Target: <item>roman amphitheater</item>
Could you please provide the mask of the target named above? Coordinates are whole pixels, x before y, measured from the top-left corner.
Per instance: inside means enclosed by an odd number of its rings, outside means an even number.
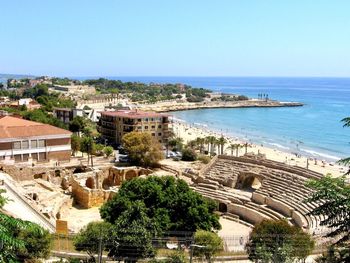
[[[309,195],[311,190],[305,186],[305,182],[309,179],[316,179],[321,177],[321,174],[302,168],[295,166],[289,166],[283,163],[273,161],[266,159],[261,156],[253,155],[248,155],[237,157],[222,155],[214,157],[210,163],[201,171],[197,177],[193,177],[193,189],[205,196],[216,201],[218,205],[218,209],[224,216],[240,223],[251,227],[255,224],[265,219],[287,219],[290,223],[301,227],[312,234],[316,234],[327,231],[320,226],[321,218],[309,215],[309,212],[319,204],[305,202]]]
[[[182,162],[184,166],[175,168],[163,164],[161,170],[153,171],[138,167],[116,167],[112,164],[98,165],[93,169],[80,165],[50,168],[40,167],[0,166],[0,171],[11,176],[0,178],[5,181],[6,190],[11,194],[10,198],[27,206],[16,206],[13,202],[9,204],[8,210],[14,214],[21,214],[24,208],[28,210],[25,214],[30,217],[24,219],[33,220],[54,232],[56,220],[67,220],[70,232],[76,232],[89,222],[100,219],[98,207],[115,195],[122,182],[140,176],[172,174],[186,180],[192,189],[217,203],[217,209],[221,216],[220,221],[224,228],[218,233],[224,238],[226,250],[243,250],[250,231],[255,224],[265,219],[286,219],[292,224],[299,226],[317,237],[328,230],[319,225],[322,219],[308,214],[318,204],[305,202],[311,191],[305,186],[305,182],[309,179],[321,178],[321,174],[300,167],[269,160],[260,155],[247,154],[240,157],[224,155],[215,156],[209,163],[203,167],[195,166],[191,173],[185,168],[189,163]],[[238,237],[232,241],[232,236]]]

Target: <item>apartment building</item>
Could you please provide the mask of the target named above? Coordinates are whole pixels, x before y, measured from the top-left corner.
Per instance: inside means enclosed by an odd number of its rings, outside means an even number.
[[[53,116],[58,119],[67,124],[71,121],[72,121],[74,117],[78,116],[83,117],[84,115],[84,110],[82,109],[61,108],[54,108],[53,111]]]
[[[149,132],[155,139],[161,143],[166,143],[170,135],[169,124],[169,115],[162,114],[154,112],[147,112],[136,110],[119,110],[115,111],[107,111],[101,112],[101,116],[98,125],[98,129],[104,138],[110,143],[120,144],[123,136],[128,133],[133,131],[142,132]]]
[[[27,162],[31,161],[38,162],[54,160],[57,161],[70,161],[71,149],[70,139],[72,132],[46,124],[25,120],[17,117],[9,116],[2,116],[0,119],[0,161]]]

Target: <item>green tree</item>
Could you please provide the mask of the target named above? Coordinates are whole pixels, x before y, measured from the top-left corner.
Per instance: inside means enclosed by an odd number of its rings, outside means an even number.
[[[104,147],[103,151],[107,158],[111,156],[114,152],[114,151],[113,147],[109,146],[105,146],[107,147]]]
[[[146,212],[149,218],[154,222],[158,232],[169,231],[195,231],[199,229],[209,230],[221,228],[218,215],[214,213],[216,205],[213,201],[204,198],[199,194],[190,189],[185,181],[168,176],[158,177],[150,176],[146,178],[137,178],[124,182],[116,195],[102,206],[100,210],[101,217],[108,222],[112,223],[116,222],[123,212],[129,208],[131,204],[138,200],[144,203],[146,208]]]
[[[306,201],[307,202],[315,202],[319,204],[316,208],[312,210],[310,214],[319,216],[320,215],[324,216],[320,224],[329,227],[333,229],[327,236],[338,238],[338,243],[350,241],[350,186],[346,182],[345,176],[333,178],[329,175],[327,175],[317,180],[309,180],[306,185],[308,187],[314,190]]]
[[[18,235],[18,239],[25,240],[25,249],[18,251],[18,257],[22,259],[31,259],[48,258],[50,254],[52,241],[52,235],[46,230],[41,228],[39,232],[35,229],[21,229]]]
[[[110,223],[104,222],[90,222],[89,224],[79,231],[79,232],[75,237],[73,242],[74,246],[77,251],[85,251],[89,256],[91,262],[96,262],[95,255],[99,253],[100,241],[101,243],[101,250],[107,251],[106,245],[112,241],[111,236],[112,231],[113,233],[113,227]]]
[[[233,157],[233,151],[236,150],[236,157],[238,157],[238,152],[241,147],[242,149],[242,145],[240,144],[230,144],[227,149],[230,149],[231,150],[231,154]]]
[[[150,133],[138,132],[130,132],[123,136],[122,140],[122,144],[128,155],[132,163],[142,166],[149,167],[153,167],[157,166],[159,161],[163,158],[163,154],[162,149],[160,143],[153,138]]]
[[[348,158],[341,159],[338,163],[348,166],[349,168],[346,174],[350,174],[350,157],[346,157]],[[350,127],[350,117],[345,117],[347,118],[342,119],[343,124],[344,123],[343,127]]]
[[[168,143],[172,150],[173,151],[181,151],[183,149],[184,145],[183,139],[179,137],[175,137],[177,138],[172,138]]]
[[[217,142],[220,147],[220,154],[222,155],[224,152],[224,147],[227,141],[222,135],[218,140]],[[218,153],[219,155],[219,152]]]
[[[114,224],[114,231],[111,232],[112,240],[109,246],[109,256],[117,260],[122,260],[125,262],[135,262],[139,259],[144,258],[150,258],[155,256],[155,251],[152,244],[152,239],[157,233],[154,223],[147,215],[147,209],[142,201],[135,201],[129,206],[127,210],[123,211]]]
[[[81,134],[79,133],[81,132],[88,126],[87,121],[84,117],[78,116],[77,116],[73,118],[71,122],[70,120],[69,126],[69,130],[75,133]]]
[[[95,151],[95,143],[92,137],[83,136],[81,140],[81,145],[80,147],[81,151],[87,153],[88,157],[88,165],[90,161],[93,168],[93,157],[92,155]]]
[[[216,233],[208,231],[207,231],[200,230],[195,233],[194,239],[195,245],[197,245],[200,247],[193,247],[193,255],[197,257],[205,257],[206,260],[210,263],[213,256],[215,255],[219,252],[223,250],[223,242],[222,240]]]
[[[289,225],[287,221],[283,220],[274,221],[272,220],[264,220],[256,225],[250,235],[249,241],[246,246],[246,249],[249,256],[249,259],[255,262],[267,262],[275,263],[292,262],[297,259],[305,259],[312,251],[314,247],[314,242],[311,236],[298,227]]]
[[[73,156],[75,156],[76,152],[80,151],[81,145],[81,138],[78,136],[73,134],[71,137],[71,147]]]

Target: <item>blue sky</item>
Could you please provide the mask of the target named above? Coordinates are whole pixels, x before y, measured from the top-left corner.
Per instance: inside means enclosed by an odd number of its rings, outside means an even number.
[[[100,0],[62,0],[58,1],[30,0],[0,0],[0,73],[20,73],[42,75],[79,76],[346,76],[350,77],[350,0],[216,0]]]

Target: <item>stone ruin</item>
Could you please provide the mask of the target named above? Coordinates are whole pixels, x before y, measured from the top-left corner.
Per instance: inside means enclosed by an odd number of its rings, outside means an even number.
[[[286,219],[291,223],[299,226],[311,233],[316,234],[327,230],[320,226],[321,217],[309,215],[310,211],[319,205],[315,203],[305,203],[305,199],[309,196],[311,190],[305,186],[305,182],[309,179],[316,179],[322,177],[321,174],[296,166],[290,166],[280,162],[272,161],[256,155],[248,155],[241,157],[237,157],[222,155],[214,157],[215,159],[202,171],[198,177],[193,179],[192,189],[217,202],[219,211],[223,213],[226,218],[231,219],[250,226],[260,222],[265,219]]]
[[[152,173],[152,170],[146,169],[139,167],[111,167],[108,169],[98,169],[83,173],[75,173],[72,177],[70,182],[71,186],[72,195],[75,202],[84,208],[89,208],[101,205],[110,199],[117,192],[119,187],[124,181],[129,180],[133,178]]]

